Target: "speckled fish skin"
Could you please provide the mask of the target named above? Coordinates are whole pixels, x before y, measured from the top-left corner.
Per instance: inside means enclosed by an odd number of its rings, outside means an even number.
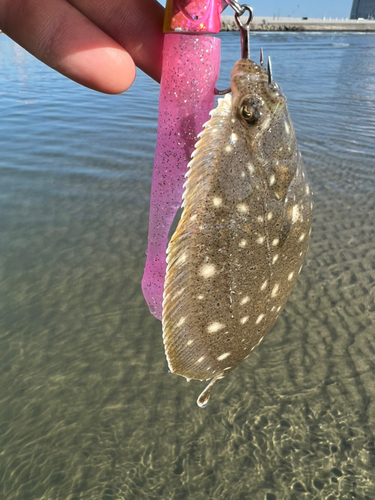
[[[232,96],[227,95],[211,113],[211,119],[206,123],[190,162],[185,186],[183,215],[169,245],[163,307],[163,338],[170,371],[190,379],[206,380],[223,378],[240,364],[260,343],[278,318],[297,279],[306,255],[311,231],[312,211],[312,194],[307,180],[285,98],[278,84],[269,84],[267,71],[252,61],[240,59],[233,68],[231,82]]]

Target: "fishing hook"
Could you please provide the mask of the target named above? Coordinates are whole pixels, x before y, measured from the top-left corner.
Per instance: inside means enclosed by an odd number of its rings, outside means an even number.
[[[244,4],[244,5],[239,4],[236,0],[224,0],[235,12],[234,16],[235,20],[240,32],[241,38],[241,59],[250,59],[250,24],[253,18],[253,9],[249,6]],[[223,95],[232,91],[230,87],[221,91],[215,87],[214,91],[215,95]],[[240,17],[246,12],[248,12],[248,19],[243,23]]]

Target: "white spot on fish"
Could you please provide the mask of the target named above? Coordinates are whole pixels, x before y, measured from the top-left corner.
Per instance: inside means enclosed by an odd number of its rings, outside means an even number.
[[[248,213],[249,209],[248,205],[244,204],[245,203],[241,203],[237,205],[237,208],[238,212],[243,213]]]
[[[260,237],[256,240],[258,244],[263,244],[264,241],[264,237]]]
[[[258,215],[257,220],[259,223],[263,223],[264,220],[263,217],[259,216]]]
[[[264,318],[264,314],[260,314],[257,319],[256,322],[256,324],[259,324],[262,320]]]
[[[249,296],[244,297],[240,302],[240,305],[243,305],[247,303],[247,301],[248,303],[250,299]]]
[[[253,174],[255,171],[254,165],[250,162],[248,164],[248,168],[251,174]]]
[[[214,265],[212,264],[204,264],[200,269],[200,274],[205,278],[209,278],[213,276],[216,272],[216,269]]]
[[[269,117],[267,117],[264,122],[261,126],[262,131],[263,130],[267,130],[269,127],[271,120],[271,118]]]
[[[279,288],[279,284],[275,284],[275,285],[272,290],[271,295],[271,297],[275,297],[277,295]]]
[[[231,143],[235,143],[238,139],[238,135],[237,134],[233,132],[230,137],[230,140],[233,142]]]
[[[175,296],[177,297],[181,296],[184,292],[186,288],[184,286],[182,289],[175,293],[177,294]]]
[[[290,132],[290,128],[287,122],[285,122],[285,130],[288,135]]]
[[[233,149],[231,145],[227,145],[225,148],[225,151],[228,153],[230,153],[232,150]]]
[[[213,205],[216,207],[220,207],[222,204],[222,199],[218,197],[214,197],[213,200]]]
[[[226,359],[229,355],[230,357],[230,352],[226,352],[228,353],[224,353],[217,358],[218,362],[219,361]]]
[[[265,289],[267,285],[268,280],[267,280],[261,285],[261,289],[262,291],[265,290]]]
[[[249,316],[244,316],[246,317],[241,318],[240,322],[242,323],[240,324],[244,324],[249,320]]]
[[[247,243],[248,242],[244,239],[240,241],[239,246],[239,247],[243,248],[246,247]]]
[[[299,209],[298,205],[294,205],[292,211],[292,222],[293,224],[297,222],[300,216]]]
[[[197,296],[198,301],[199,300],[201,300],[205,297],[204,296],[200,294],[200,295]]]
[[[278,259],[279,255],[277,254],[275,255],[274,256],[272,262],[274,265],[275,263]]]
[[[273,216],[272,212],[269,212],[267,215],[267,219],[270,220],[271,220]]]
[[[290,272],[292,273],[289,273],[288,277],[288,281],[291,281],[294,275],[294,272]]]
[[[273,240],[272,243],[273,246],[277,246],[279,243],[279,239],[277,238]]]
[[[186,317],[181,317],[177,324],[176,323],[176,327],[180,327],[181,326],[185,323]]]
[[[197,363],[201,363],[204,359],[204,356],[200,357],[197,361]]]
[[[300,243],[302,241],[303,241],[305,237],[305,233],[301,234],[301,236],[299,238]]]
[[[193,341],[194,340],[188,340],[187,342],[187,346],[188,346],[192,345]]]
[[[275,182],[275,175],[271,175],[269,181],[269,185],[272,186]]]
[[[184,252],[179,258],[176,262],[176,264],[180,265],[186,262],[187,256],[186,257],[186,252]]]
[[[305,191],[306,189],[306,194],[310,194],[310,189],[309,185],[306,185]]]
[[[208,333],[215,333],[220,330],[224,328],[225,328],[225,324],[224,324],[217,322],[212,322],[207,328]]]

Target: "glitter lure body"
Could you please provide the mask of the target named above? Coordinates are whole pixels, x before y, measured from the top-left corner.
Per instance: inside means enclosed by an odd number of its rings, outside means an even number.
[[[198,406],[206,406],[213,385],[241,364],[259,344],[275,323],[297,279],[306,255],[311,231],[312,211],[312,196],[296,141],[294,130],[282,91],[263,67],[247,59],[241,59],[236,63],[232,72],[231,85],[232,95],[228,94],[211,113],[211,119],[207,122],[193,153],[185,183],[183,215],[168,247],[163,309],[163,337],[169,370],[188,379],[212,380],[198,399]]]
[[[169,232],[172,223],[181,204],[184,178],[189,160],[199,133],[214,104],[214,87],[218,76],[220,64],[220,39],[213,37],[190,35],[167,34],[164,39],[163,60],[163,71],[160,92],[157,142],[152,183],[147,258],[142,283],[143,294],[152,314],[160,320],[162,316],[162,302],[166,264],[165,258]]]

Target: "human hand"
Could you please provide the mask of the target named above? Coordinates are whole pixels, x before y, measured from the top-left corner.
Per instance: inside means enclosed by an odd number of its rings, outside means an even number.
[[[137,66],[154,79],[160,82],[163,36],[162,31],[164,8],[155,0],[0,0],[0,29],[11,38],[40,60],[69,78],[94,90],[112,94],[123,92],[131,86],[134,80]]]

